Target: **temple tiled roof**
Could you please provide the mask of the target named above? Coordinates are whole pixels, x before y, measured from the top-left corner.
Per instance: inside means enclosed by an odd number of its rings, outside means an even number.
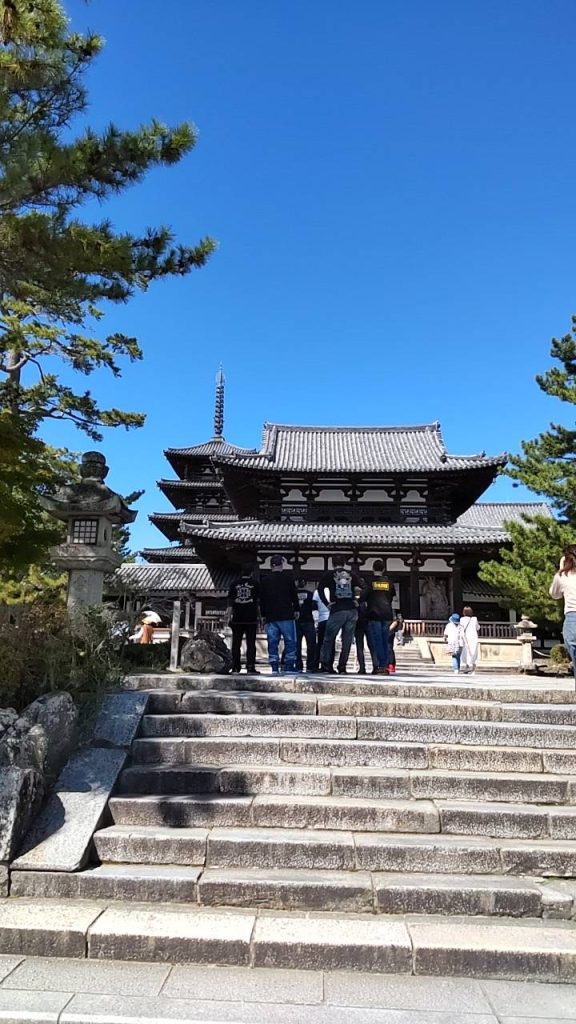
[[[302,472],[374,473],[389,472],[441,472],[502,466],[508,461],[505,454],[489,458],[483,453],[467,456],[453,456],[446,451],[438,422],[421,426],[395,427],[326,427],[265,424],[262,449],[254,455],[235,452],[214,452],[213,457],[216,464],[256,470]]]
[[[197,557],[193,546],[178,545],[159,548],[145,548],[140,553],[147,561],[169,563],[173,562],[184,563],[186,562],[198,564]]]
[[[310,547],[324,547],[328,545],[369,546],[399,548],[416,545],[437,547],[472,546],[505,543],[509,537],[503,528],[484,528],[457,524],[447,526],[391,524],[312,524],[273,522],[247,520],[227,524],[203,526],[186,523],[182,523],[182,532],[198,540],[226,543],[265,546],[304,545]]]
[[[164,450],[165,455],[169,460],[172,456],[178,458],[201,457],[232,456],[250,456],[256,454],[256,449],[246,449],[229,443],[220,437],[214,437],[208,441],[194,446],[179,448],[169,448]]]
[[[550,506],[543,502],[492,503],[486,502],[480,502],[473,505],[459,517],[458,524],[468,526],[476,526],[484,528],[497,527],[502,527],[505,522],[513,522],[524,523],[524,516],[532,516],[539,515],[549,517],[553,516]]]
[[[227,594],[233,575],[223,570],[212,570],[202,563],[186,565],[182,564],[142,565],[130,563],[121,564],[111,579],[119,588],[126,588],[131,591],[162,592],[182,592],[191,591],[198,595],[205,593],[210,595]]]
[[[232,512],[223,512],[211,511],[193,512],[175,511],[177,512],[159,513],[153,513],[148,516],[149,520],[155,524],[162,523],[174,523],[178,524],[181,521],[186,521],[202,523],[221,522],[225,523],[238,521],[238,516]]]
[[[172,488],[187,491],[193,491],[204,489],[221,491],[222,487],[221,481],[216,476],[211,479],[201,480],[192,480],[162,479],[157,482],[157,486],[162,490],[165,488]]]

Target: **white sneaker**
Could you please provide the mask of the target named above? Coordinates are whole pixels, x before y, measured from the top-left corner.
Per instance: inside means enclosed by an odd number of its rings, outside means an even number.
[[[458,669],[454,669],[453,672],[453,674],[460,674],[459,670]]]

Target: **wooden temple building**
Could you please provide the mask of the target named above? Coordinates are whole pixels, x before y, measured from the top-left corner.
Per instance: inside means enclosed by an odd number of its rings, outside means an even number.
[[[272,553],[282,552],[289,564],[310,582],[316,581],[335,553],[342,553],[363,572],[371,569],[374,559],[383,558],[396,585],[398,606],[407,619],[439,620],[470,602],[485,621],[508,619],[492,590],[477,578],[478,562],[496,555],[508,541],[505,523],[527,514],[551,514],[544,504],[488,503],[480,500],[507,459],[506,455],[451,455],[446,449],[438,423],[400,427],[326,427],[265,424],[261,449],[246,450],[224,439],[224,381],[221,374],[217,383],[214,434],[209,441],[186,448],[168,448],[165,453],[174,475],[159,482],[159,488],[175,509],[149,517],[169,543],[141,552],[148,565],[124,565],[118,573],[125,588],[145,594],[147,599],[187,597],[197,620],[222,612],[228,587],[243,562],[252,561],[265,573]]]

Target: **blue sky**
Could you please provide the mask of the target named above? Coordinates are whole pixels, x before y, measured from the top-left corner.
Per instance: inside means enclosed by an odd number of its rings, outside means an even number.
[[[100,373],[89,384],[102,402],[148,413],[142,431],[108,431],[102,446],[111,465],[110,484],[123,492],[145,487],[132,537],[136,547],[164,543],[147,519],[149,512],[171,509],[154,482],[171,474],[162,449],[200,442],[212,434],[213,378],[221,361],[227,377],[226,437],[240,445],[258,445],[264,420],[292,423],[359,424],[441,422],[447,446],[454,453],[512,451],[563,413],[558,403],[540,394],[533,377],[548,367],[550,338],[568,332],[575,305],[573,241],[576,218],[573,45],[576,13],[572,0],[436,0],[207,0],[67,0],[74,27],[95,29],[106,37],[107,47],[90,75],[90,123],[99,128],[111,120],[128,129],[155,116],[170,123],[191,119],[199,129],[198,147],[176,168],[155,171],[146,181],[89,216],[109,216],[120,230],[167,223],[184,242],[210,233],[220,245],[209,266],[185,279],[162,283],[107,316],[104,327],[137,335],[146,355],[117,382]],[[49,438],[79,450],[92,446],[75,431],[59,426]],[[517,499],[521,494],[503,479],[485,496],[494,500]]]

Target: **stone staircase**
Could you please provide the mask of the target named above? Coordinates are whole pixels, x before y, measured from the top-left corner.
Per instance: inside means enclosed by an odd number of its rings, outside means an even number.
[[[109,818],[94,836],[94,864],[76,873],[13,870],[9,903],[85,901],[118,901],[95,922],[87,955],[287,966],[329,966],[424,973],[470,973],[480,976],[576,979],[576,768],[576,694],[565,685],[543,686],[509,678],[468,681],[430,673],[429,678],[281,677],[132,677],[131,686],[150,690],[148,709],[109,807]],[[241,956],[236,945],[212,939],[215,929],[244,927]],[[0,952],[12,951],[4,946],[0,915]]]

